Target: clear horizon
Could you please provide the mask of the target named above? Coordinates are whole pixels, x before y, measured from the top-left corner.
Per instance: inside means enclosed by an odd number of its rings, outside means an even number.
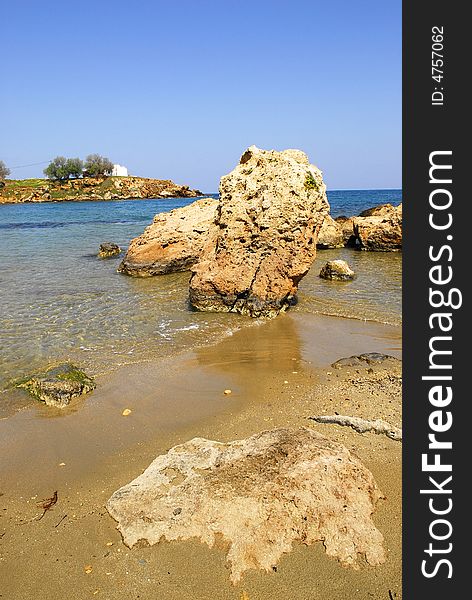
[[[267,149],[299,148],[307,153],[311,161],[321,169],[329,190],[401,189],[401,6],[397,1],[351,3],[346,0],[334,0],[328,5],[319,1],[295,0],[290,5],[278,0],[232,3],[211,0],[173,4],[161,1],[141,3],[133,12],[125,1],[95,3],[85,0],[77,13],[74,6],[55,1],[10,3],[2,10],[9,25],[2,34],[8,60],[4,66],[3,80],[8,82],[8,93],[1,96],[4,119],[0,144],[0,158],[12,169],[11,178],[42,177],[43,164],[14,170],[15,166],[46,161],[58,155],[73,157],[98,152],[127,167],[132,175],[172,180],[202,190],[218,189],[219,178],[233,169],[245,149],[252,144]]]

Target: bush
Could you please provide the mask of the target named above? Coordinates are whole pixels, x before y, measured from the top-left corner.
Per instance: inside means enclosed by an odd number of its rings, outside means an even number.
[[[67,158],[60,156],[54,158],[43,172],[49,179],[62,180],[84,176],[96,177],[110,175],[113,169],[113,163],[107,158],[97,154],[91,154],[86,157],[85,165],[79,158]]]
[[[0,160],[0,179],[4,179],[8,177],[10,175],[10,171],[3,161]]]

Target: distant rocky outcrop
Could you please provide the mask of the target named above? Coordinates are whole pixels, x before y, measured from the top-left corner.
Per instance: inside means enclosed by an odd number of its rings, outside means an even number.
[[[402,247],[402,204],[396,207],[390,204],[386,204],[363,211],[359,216],[353,219],[353,231],[359,248],[363,250],[378,251],[399,251]]]
[[[123,177],[111,176],[109,177],[87,177],[62,181],[53,181],[45,179],[13,180],[7,180],[4,188],[0,189],[0,203],[15,203],[60,201],[113,200],[155,198],[184,197],[197,197],[202,195],[201,191],[191,189],[185,185],[179,185],[169,180],[163,180],[135,177]]]
[[[321,172],[309,162],[306,154],[298,150],[267,151],[251,146],[242,156],[237,167],[220,181],[220,199],[214,223],[216,234],[215,243],[209,244],[200,260],[192,269],[190,285],[190,301],[195,308],[206,311],[237,312],[255,317],[263,316],[274,317],[293,303],[299,282],[309,270],[315,257],[317,236],[329,208]]]
[[[132,241],[124,258],[119,267],[119,272],[138,277],[145,277],[187,270],[199,260],[206,245],[211,244],[211,236],[209,231],[214,222],[218,201],[211,198],[205,198],[196,201],[184,207],[156,215],[152,224],[146,228],[143,234]]]
[[[30,376],[12,382],[12,386],[25,390],[37,399],[43,402],[47,405],[59,408],[63,408],[69,404],[72,398],[85,394],[95,389],[96,385],[93,379],[85,374],[82,370],[70,363],[63,363],[50,367],[42,372],[35,373]]]
[[[107,510],[117,522],[125,544],[130,547],[141,544],[153,545],[161,541],[198,539],[212,547],[219,536],[227,546],[232,582],[236,584],[248,569],[261,569],[272,573],[283,554],[291,551],[294,541],[309,545],[321,541],[328,555],[337,559],[345,566],[355,566],[360,554],[369,565],[380,565],[385,559],[382,534],[375,527],[372,516],[376,503],[382,496],[371,473],[346,447],[308,428],[265,430],[246,439],[225,443],[196,438],[170,449],[166,454],[157,457],[140,476],[114,493],[107,503]]]

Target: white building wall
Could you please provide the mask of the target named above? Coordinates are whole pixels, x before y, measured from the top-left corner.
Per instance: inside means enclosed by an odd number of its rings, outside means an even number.
[[[124,176],[124,177],[128,176],[128,171],[126,167],[118,164],[114,164],[113,166],[112,175],[115,176]]]

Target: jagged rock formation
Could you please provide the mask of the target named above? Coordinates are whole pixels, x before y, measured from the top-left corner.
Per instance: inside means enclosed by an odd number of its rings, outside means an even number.
[[[212,237],[209,230],[214,221],[218,201],[210,198],[205,198],[196,201],[187,206],[173,210],[167,213],[160,213],[156,215],[152,224],[146,228],[143,234],[132,241],[124,258],[119,267],[118,271],[133,276],[144,277],[188,270],[194,264],[198,261],[205,247],[211,243]]]
[[[118,525],[126,545],[155,544],[164,539],[171,541],[196,538],[212,547],[218,534],[229,547],[227,557],[231,567],[231,581],[236,584],[247,569],[259,568],[270,572],[283,554],[290,551],[294,541],[300,541],[308,545],[322,540],[328,555],[336,558],[345,566],[356,566],[358,554],[363,554],[370,565],[378,565],[385,560],[382,534],[375,528],[371,516],[378,500],[382,496],[369,470],[342,445],[308,428],[268,430],[243,440],[223,443],[197,438],[171,449],[164,455],[158,456],[139,477],[113,494],[107,504],[107,509]]]
[[[262,316],[272,317],[287,309],[294,299],[299,282],[308,271],[315,257],[317,236],[329,208],[321,172],[309,162],[307,156],[299,150],[267,151],[251,146],[242,156],[237,167],[220,181],[220,200],[215,220],[216,242],[208,247],[201,259],[192,269],[193,273],[190,283],[190,302],[198,310],[225,312],[237,312],[255,317]]]

